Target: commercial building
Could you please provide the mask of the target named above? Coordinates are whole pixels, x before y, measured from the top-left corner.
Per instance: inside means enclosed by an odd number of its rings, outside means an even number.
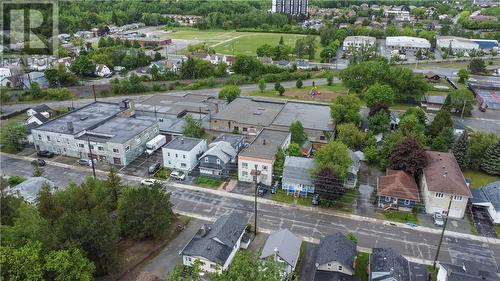
[[[479,48],[484,49],[491,49],[499,46],[498,40],[488,39],[471,39],[471,40],[479,45]]]
[[[185,171],[190,171],[197,166],[198,162],[198,158],[207,150],[207,142],[203,139],[185,137],[181,136],[177,136],[172,140],[168,143],[162,147],[163,165],[164,167],[172,169],[177,169]]]
[[[268,186],[272,185],[273,166],[278,148],[286,149],[290,143],[290,133],[287,131],[281,131],[266,128],[262,130],[249,146],[242,150],[238,157],[238,177],[239,181],[248,182],[253,182],[254,178],[252,174],[252,170],[256,170],[260,172],[260,174],[257,179],[260,183]]]
[[[425,50],[430,50],[431,46],[430,42],[426,39],[422,38],[406,36],[394,36],[386,38],[386,48],[393,50],[406,50],[410,51]]]
[[[146,143],[159,134],[158,122],[151,120],[136,119],[134,102],[127,100],[120,103],[95,102],[70,112],[37,127],[31,130],[36,151],[46,150],[58,154],[73,157],[90,159],[91,157],[102,162],[116,165],[125,166],[144,152]]]
[[[479,48],[479,44],[470,39],[452,36],[436,36],[436,48],[440,50],[444,48],[449,49],[450,47],[453,52],[468,52],[475,49],[478,50]]]
[[[307,16],[308,14],[308,8],[309,0],[272,0],[272,7],[271,11],[274,13],[281,13],[294,16]]]
[[[367,46],[371,47],[375,45],[376,41],[376,37],[366,36],[348,36],[344,39],[343,46],[343,50],[346,51],[349,47],[353,46],[357,49],[363,46]]]

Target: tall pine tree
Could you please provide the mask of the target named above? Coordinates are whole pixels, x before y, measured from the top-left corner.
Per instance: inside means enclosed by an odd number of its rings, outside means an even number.
[[[493,144],[487,149],[481,164],[481,169],[487,173],[493,175],[500,175],[500,141],[499,141],[494,144]]]
[[[464,131],[464,133],[457,139],[452,148],[452,150],[457,161],[461,169],[464,169],[468,167],[470,161],[469,140],[468,135],[466,131]]]

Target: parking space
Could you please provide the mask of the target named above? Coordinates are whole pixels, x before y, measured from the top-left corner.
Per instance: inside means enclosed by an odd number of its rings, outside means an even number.
[[[148,155],[144,153],[137,158],[126,166],[121,169],[120,171],[125,174],[137,176],[141,177],[145,177],[149,176],[148,168],[156,163],[160,163],[162,166],[162,153],[161,149],[157,149],[152,155]]]
[[[472,214],[474,222],[474,226],[475,225],[479,235],[487,237],[497,238],[497,236],[489,217],[486,209],[484,208],[472,207]]]
[[[318,249],[318,245],[307,242],[306,243],[305,249],[304,251],[304,255],[300,266],[299,279],[300,280],[313,280],[315,271],[315,262],[317,254]]]
[[[451,231],[469,234],[471,234],[470,224],[469,224],[467,216],[466,215],[464,219],[453,219],[449,218],[447,224],[446,229],[447,231]],[[424,213],[420,213],[422,214],[418,214],[418,219],[420,227],[421,226],[429,227],[430,228],[441,229],[442,227],[434,224],[434,220],[432,216]]]

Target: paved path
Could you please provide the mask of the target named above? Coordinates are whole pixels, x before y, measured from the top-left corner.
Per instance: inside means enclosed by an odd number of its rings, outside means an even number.
[[[266,232],[283,228],[287,228],[310,242],[317,242],[320,237],[337,232],[353,232],[358,236],[360,248],[367,249],[377,247],[391,247],[397,250],[414,261],[422,263],[429,263],[435,255],[439,238],[439,230],[422,227],[412,228],[403,224],[391,223],[380,220],[309,207],[295,207],[265,199],[259,198],[259,212],[258,221],[259,229]],[[173,183],[165,183],[166,188],[171,194],[174,210],[178,213],[205,220],[213,220],[221,215],[233,212],[245,215],[253,223],[253,198],[245,195],[230,193]],[[447,231],[445,237],[439,260],[458,264],[465,260],[474,260],[486,266],[496,268],[500,261],[500,239],[488,238]],[[48,165],[44,168],[46,176],[61,186],[66,186],[68,181],[72,180],[79,183],[92,174],[89,168],[56,163],[49,160]],[[28,176],[32,174],[32,170],[28,162],[29,158],[8,155],[1,153],[0,160],[3,174]],[[121,175],[128,184],[137,184],[141,179],[133,176]],[[104,178],[107,173],[98,171],[98,177]]]

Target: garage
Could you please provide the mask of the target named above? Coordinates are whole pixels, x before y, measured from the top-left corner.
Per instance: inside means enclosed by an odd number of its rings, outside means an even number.
[[[449,212],[449,217],[456,218],[462,218],[463,216],[462,209],[460,208],[451,208]]]

